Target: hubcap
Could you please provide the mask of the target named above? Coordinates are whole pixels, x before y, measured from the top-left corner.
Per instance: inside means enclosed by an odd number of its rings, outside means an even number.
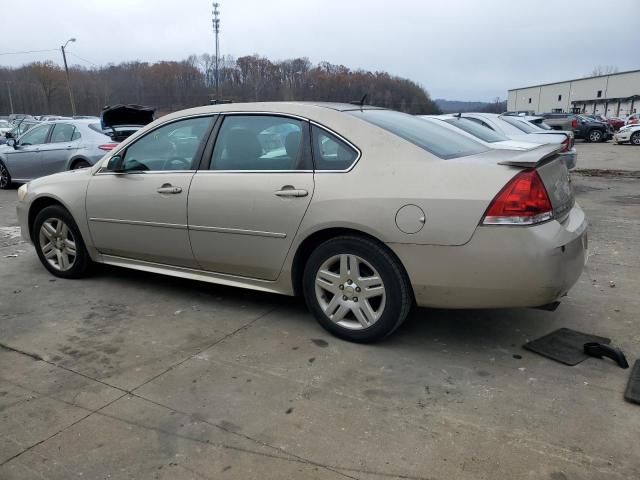
[[[631,142],[636,145],[640,145],[640,134],[634,134],[631,138]]]
[[[340,326],[353,330],[359,330],[370,327],[378,321],[385,309],[386,292],[384,284],[379,274],[371,264],[357,255],[342,254],[334,256],[325,261],[316,273],[315,286],[316,297],[320,306],[329,319]]]
[[[7,170],[4,165],[0,165],[0,187],[4,187],[3,188],[7,186],[9,181],[9,175]]]
[[[596,141],[600,140],[601,134],[598,132],[592,132],[590,135],[590,139],[595,142]]]
[[[65,223],[60,219],[54,218],[49,218],[42,225],[39,232],[39,242],[42,253],[49,264],[58,271],[66,271],[73,267],[76,257],[76,245],[75,240],[71,231]]]

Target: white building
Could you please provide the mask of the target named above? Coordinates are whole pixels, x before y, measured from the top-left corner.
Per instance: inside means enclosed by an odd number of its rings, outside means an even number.
[[[640,110],[640,70],[630,71],[535,86],[509,90],[508,95],[507,110],[512,111],[532,111],[536,113],[559,112],[565,112],[595,114],[614,117],[619,116],[627,116]]]

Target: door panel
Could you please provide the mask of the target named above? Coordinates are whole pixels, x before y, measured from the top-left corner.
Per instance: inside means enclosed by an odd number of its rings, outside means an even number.
[[[187,227],[187,195],[194,172],[167,172],[117,174],[103,173],[95,175],[90,181],[87,193],[86,208],[91,234],[95,247],[102,253],[148,261],[180,266],[195,267],[196,263],[190,248]],[[181,189],[174,193],[172,189]]]
[[[189,194],[188,214],[189,218],[189,233],[194,256],[203,269],[223,273],[273,280],[277,278],[298,228],[312,197],[314,185],[313,172],[244,172],[240,173],[207,171],[200,171],[194,176]]]
[[[74,142],[52,143],[42,145],[40,149],[40,176],[61,172],[66,170],[68,161],[78,148],[78,141],[72,141]]]
[[[15,150],[11,150],[6,153],[8,162],[8,167],[12,177],[15,180],[29,180],[40,176],[40,145],[31,145],[27,146],[22,146]]]

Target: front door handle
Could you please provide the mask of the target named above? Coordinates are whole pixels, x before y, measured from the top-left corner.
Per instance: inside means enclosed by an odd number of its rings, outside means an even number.
[[[290,185],[286,185],[279,190],[273,193],[277,196],[282,197],[304,197],[308,195],[308,191],[303,189],[297,189]]]
[[[175,187],[168,183],[166,183],[157,189],[157,193],[164,194],[178,194],[182,192],[182,188],[180,187]]]

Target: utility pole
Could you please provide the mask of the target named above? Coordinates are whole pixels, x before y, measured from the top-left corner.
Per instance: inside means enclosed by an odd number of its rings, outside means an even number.
[[[11,90],[10,81],[6,81],[8,92],[10,107],[10,113],[13,114],[14,114],[14,109]]]
[[[216,103],[220,102],[219,101],[219,33],[220,21],[219,17],[220,15],[219,8],[220,4],[214,1],[212,4],[213,8],[212,14],[213,14],[212,24],[215,36],[215,91]]]
[[[75,116],[76,112],[75,104],[72,92],[69,73],[66,57],[65,48],[69,42],[74,42],[77,40],[74,38],[70,38],[61,48],[64,64],[68,89],[72,112],[72,115]]]

